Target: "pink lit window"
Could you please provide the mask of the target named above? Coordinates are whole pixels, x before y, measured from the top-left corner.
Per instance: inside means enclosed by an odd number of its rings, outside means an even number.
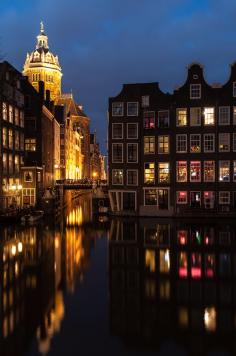
[[[205,257],[205,276],[208,278],[213,278],[215,274],[215,256],[212,254],[206,254]]]
[[[182,278],[187,278],[188,274],[188,264],[187,253],[185,252],[180,252],[179,255],[179,277]]]
[[[177,204],[187,204],[187,191],[177,191]]]
[[[177,234],[178,244],[181,245],[186,245],[187,243],[187,231],[185,230],[178,230]]]
[[[147,129],[154,129],[155,127],[155,112],[153,111],[148,111],[144,112],[144,128]]]

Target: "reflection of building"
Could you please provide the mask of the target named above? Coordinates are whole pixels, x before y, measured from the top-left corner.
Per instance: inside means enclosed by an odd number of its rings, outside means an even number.
[[[203,73],[203,67],[198,64],[189,65],[186,82],[171,94],[162,92],[157,83],[133,84],[125,84],[120,93],[109,100],[109,185],[111,205],[113,212],[123,214],[130,213],[140,215],[154,216],[194,214],[205,215],[222,215],[235,214],[236,208],[236,162],[235,158],[236,144],[236,135],[235,131],[236,115],[235,99],[236,95],[236,62],[231,67],[230,79],[223,85],[210,85],[206,83]]]
[[[20,168],[24,163],[24,95],[23,95],[20,81],[22,77],[20,73],[7,62],[0,63],[0,103],[1,107],[0,124],[0,133],[1,137],[0,144],[0,209],[5,209],[10,207],[8,206],[21,206],[22,183],[20,177]]]
[[[62,78],[61,68],[59,64],[58,57],[53,55],[49,50],[48,42],[48,38],[45,33],[43,23],[41,23],[40,33],[37,37],[37,44],[35,50],[31,54],[27,54],[26,60],[24,66],[23,75],[27,76],[29,80],[37,91],[39,81],[43,81],[45,84],[44,98],[46,99],[46,91],[49,90],[51,94],[51,99],[54,100],[61,96],[61,76]]]
[[[130,344],[136,349],[140,344],[148,347],[153,346],[159,349],[167,339],[172,339],[175,345],[172,353],[177,354],[177,345],[183,345],[189,355],[201,355],[216,349],[230,350],[234,355],[235,347],[232,335],[235,330],[235,321],[236,313],[235,304],[236,290],[234,286],[236,277],[236,252],[234,244],[235,234],[235,224],[225,224],[213,222],[204,223],[199,221],[193,222],[177,221],[173,222],[152,220],[153,219],[134,221],[130,220],[112,220],[109,240],[110,305],[111,315],[111,326],[113,333],[120,335],[126,343]]]

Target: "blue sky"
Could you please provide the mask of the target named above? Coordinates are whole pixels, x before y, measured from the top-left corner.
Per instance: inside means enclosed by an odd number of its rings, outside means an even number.
[[[96,128],[102,148],[105,150],[106,132],[106,114],[108,97],[118,94],[123,83],[159,81],[162,91],[171,91],[178,85],[184,82],[186,74],[186,65],[192,62],[197,61],[204,64],[206,79],[210,82],[225,82],[229,74],[229,64],[236,60],[236,2],[231,0],[89,0],[0,0],[1,17],[0,30],[0,47],[5,59],[21,70],[25,59],[26,53],[34,48],[41,19],[45,24],[45,30],[49,38],[49,45],[53,53],[58,54],[63,71],[63,91],[68,93],[72,90],[77,101],[84,105],[85,112],[90,116],[92,129]]]

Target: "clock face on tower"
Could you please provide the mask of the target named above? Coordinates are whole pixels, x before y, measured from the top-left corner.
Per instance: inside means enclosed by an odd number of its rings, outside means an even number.
[[[50,91],[50,96],[51,100],[55,100],[61,96],[61,81],[62,73],[58,58],[58,56],[55,56],[49,49],[48,38],[45,32],[43,23],[41,21],[40,28],[40,32],[37,38],[37,42],[35,50],[29,54],[27,53],[25,64],[24,63],[23,75],[27,76],[29,80],[36,90],[38,90],[38,81],[44,81],[45,94],[47,89]]]

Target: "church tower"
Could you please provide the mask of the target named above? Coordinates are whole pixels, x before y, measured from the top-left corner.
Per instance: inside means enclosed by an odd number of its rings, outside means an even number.
[[[35,50],[31,54],[27,53],[27,55],[23,70],[23,75],[28,77],[29,80],[36,90],[38,90],[38,81],[44,81],[45,92],[46,94],[46,90],[50,90],[51,96],[51,101],[60,98],[61,94],[61,81],[62,73],[60,65],[59,66],[58,56],[56,56],[51,52],[49,50],[48,42],[48,38],[45,33],[43,24],[41,21],[40,28],[40,33],[37,37],[37,42]]]

